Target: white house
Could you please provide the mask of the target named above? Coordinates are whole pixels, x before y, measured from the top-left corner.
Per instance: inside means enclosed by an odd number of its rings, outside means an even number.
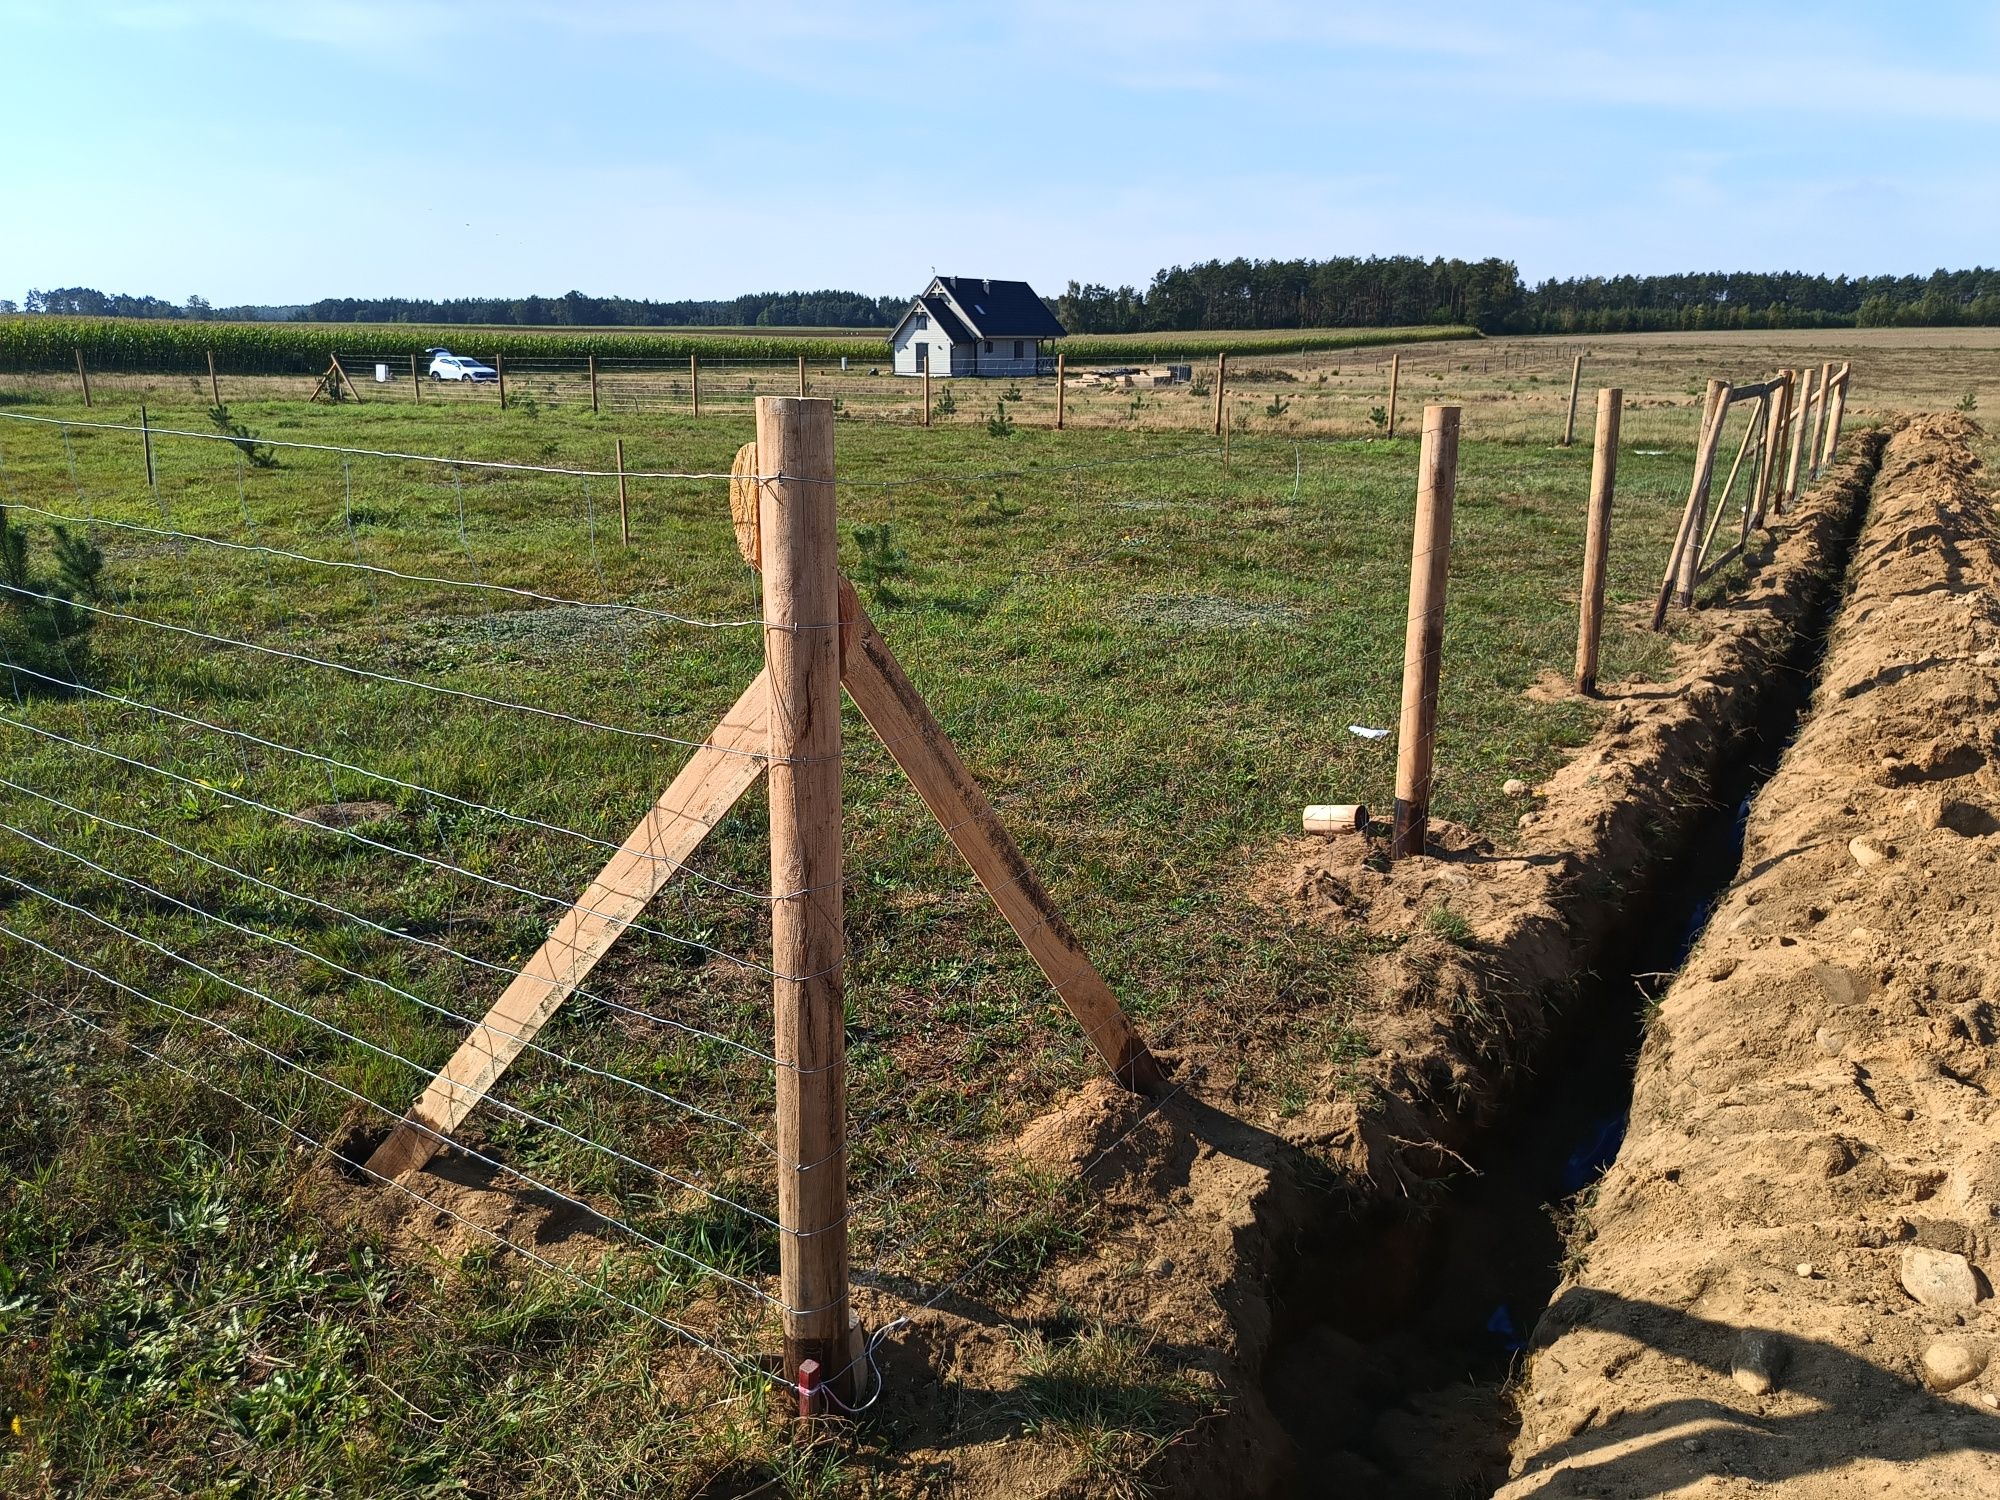
[[[1042,343],[1063,337],[1066,331],[1027,282],[963,277],[938,277],[916,298],[892,334],[893,370],[897,375],[916,376],[928,371],[939,377],[1023,377],[1045,372],[1053,366],[1053,356],[1043,352]]]

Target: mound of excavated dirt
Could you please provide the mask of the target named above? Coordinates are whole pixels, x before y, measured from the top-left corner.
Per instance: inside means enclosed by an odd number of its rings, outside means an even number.
[[[1792,1497],[2000,1495],[2000,1099],[2000,601],[2000,542],[1961,418],[1920,418],[1890,441],[1811,715],[1751,812],[1742,870],[1648,1032],[1626,1141],[1587,1218],[1592,1239],[1536,1331],[1507,1497],[1779,1494]]]

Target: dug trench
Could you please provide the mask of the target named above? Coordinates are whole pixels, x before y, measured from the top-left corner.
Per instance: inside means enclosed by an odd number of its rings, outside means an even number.
[[[1442,825],[1429,855],[1388,864],[1372,837],[1305,838],[1257,852],[1245,888],[1276,922],[1348,937],[1372,955],[1350,1014],[1366,1046],[1322,1060],[1306,1106],[1281,1115],[1242,1077],[1242,1038],[1191,1041],[1167,1052],[1176,1088],[1152,1103],[1097,1084],[1031,1126],[1016,1144],[1023,1157],[1089,1183],[1101,1225],[1088,1253],[1057,1263],[1004,1307],[968,1297],[914,1309],[887,1295],[861,1299],[866,1321],[909,1318],[886,1355],[878,1431],[942,1494],[1103,1494],[1102,1449],[1082,1453],[1058,1420],[1024,1420],[1022,1327],[1038,1340],[1109,1327],[1127,1331],[1163,1367],[1202,1379],[1212,1415],[1155,1450],[1127,1445],[1148,1490],[1180,1496],[1354,1494],[1422,1497],[1488,1494],[1505,1476],[1516,1425],[1511,1381],[1534,1323],[1564,1271],[1568,1227],[1551,1210],[1583,1192],[1617,1147],[1652,972],[1673,970],[1736,864],[1743,806],[1785,742],[1805,701],[1887,432],[1867,432],[1679,625],[1685,646],[1674,682],[1607,686],[1608,715],[1595,739],[1535,793],[1511,848]],[[1252,1044],[1309,1053],[1317,1018],[1301,1006]]]
[[[1620,1147],[1630,1106],[1634,1058],[1662,981],[1680,968],[1738,867],[1749,807],[1800,724],[1885,435],[1871,432],[1704,623],[1709,629],[1670,691],[1628,685],[1607,691],[1629,707],[1540,794],[1512,857],[1526,878],[1495,880],[1477,897],[1453,865],[1511,859],[1480,842],[1454,838],[1438,872],[1393,872],[1387,930],[1407,935],[1403,969],[1464,965],[1452,1010],[1461,1020],[1511,1008],[1519,1018],[1444,1091],[1410,1089],[1424,1134],[1404,1136],[1392,1193],[1367,1192],[1308,1222],[1275,1293],[1282,1328],[1263,1364],[1263,1394],[1290,1441],[1292,1463],[1276,1493],[1446,1497],[1486,1496],[1504,1479],[1517,1425],[1513,1381],[1530,1333],[1558,1284],[1595,1184]],[[1516,928],[1495,906],[1534,894],[1547,905]],[[1552,914],[1564,927],[1560,938],[1534,932]],[[1317,878],[1348,875],[1308,856]],[[1615,786],[1616,807],[1588,795]],[[1470,956],[1438,960],[1440,943]]]
[[[1910,418],[1890,439],[1812,704],[1797,737],[1750,811],[1743,865],[1656,1012],[1639,1056],[1629,1136],[1585,1217],[1574,1260],[1533,1335],[1506,1498],[1751,1494],[1813,1500],[1862,1495],[2000,1495],[2000,1316],[1992,1294],[2000,1253],[2000,625],[2000,532],[1965,418]]]

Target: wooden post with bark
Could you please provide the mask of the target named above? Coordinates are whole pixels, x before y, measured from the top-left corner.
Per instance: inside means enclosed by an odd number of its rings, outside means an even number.
[[[1750,507],[1746,512],[1742,541],[1747,545],[1749,532],[1764,525],[1780,471],[1785,431],[1790,411],[1792,371],[1780,370],[1773,381],[1773,393],[1766,413],[1762,458]]]
[[[1812,413],[1815,385],[1815,373],[1809,366],[1800,370],[1797,408],[1791,435],[1791,451],[1787,462],[1784,495],[1787,504],[1797,501],[1807,473],[1806,454],[1812,426]]]
[[[1820,467],[1824,468],[1832,463],[1836,453],[1845,409],[1851,365],[1844,363],[1834,377],[1832,395],[1827,405],[1828,415],[1825,423],[1820,455]]]
[[[497,378],[499,406],[504,411],[507,406],[506,379],[504,364],[504,354],[496,353],[494,366]]]
[[[926,355],[922,370],[922,425],[927,428],[932,425],[931,379],[928,356]]]
[[[75,359],[77,371],[81,385],[84,402],[87,409],[91,408],[93,404],[91,390],[83,353],[79,345],[75,350]]]
[[[1386,432],[1389,437],[1394,438],[1396,426],[1399,384],[1400,352],[1395,350],[1391,356],[1386,414]]]
[[[842,853],[841,639],[834,476],[834,425],[831,401],[764,397],[756,401],[759,536],[762,550],[766,657],[771,709],[769,789],[780,1275],[785,1375],[796,1382],[802,1363],[813,1360],[840,1399],[854,1400],[854,1371],[850,1354],[846,1169]]]
[[[420,405],[423,399],[421,394],[422,386],[419,372],[418,357],[415,353],[409,356],[411,378],[413,387],[413,400]]]
[[[597,356],[593,353],[587,356],[587,364],[590,394],[591,409],[594,414],[599,412],[599,389]]]
[[[1056,376],[1056,416],[1055,425],[1057,430],[1063,430],[1065,425],[1066,367],[1066,355],[1059,352],[1057,359]]]
[[[149,419],[146,406],[142,403],[140,409],[140,426],[142,438],[142,448],[148,488],[157,492],[156,475],[152,448]]]
[[[691,415],[698,417],[700,413],[699,372],[698,354],[692,352],[689,357],[690,363],[690,383]]]
[[[1808,457],[1810,477],[1815,481],[1819,479],[1826,455],[1824,447],[1824,436],[1831,404],[1832,389],[1836,368],[1834,362],[1828,361],[1821,366],[1819,385],[1819,399]]]
[[[222,404],[219,392],[219,382],[215,357],[212,349],[206,351],[207,368],[211,384],[212,407],[221,410]]]
[[[1599,390],[1587,516],[1586,544],[1580,601],[1579,633],[1575,667],[1577,691],[1584,696],[1596,695],[1612,510],[1617,464],[1617,447],[1621,420],[1622,390],[1616,387]]]
[[[1700,516],[1705,510],[1705,501],[1712,479],[1715,457],[1727,411],[1729,387],[1726,382],[1711,379],[1708,386],[1708,396],[1697,444],[1695,470],[1689,494],[1648,626],[1655,632],[1661,630],[1685,564],[1691,564],[1699,541]],[[1688,589],[1691,601],[1692,582]]]
[[[1567,413],[1561,446],[1567,447],[1572,445],[1578,401],[1582,360],[1582,356],[1579,352],[1573,359],[1572,376],[1569,389]]]
[[[621,543],[629,548],[631,542],[628,506],[626,474],[622,438],[617,438],[614,444]]]
[[[1460,417],[1458,406],[1426,406],[1423,419],[1399,726],[1398,760],[1390,854],[1394,860],[1426,853],[1443,629],[1452,524]]]
[[[1221,435],[1224,431],[1224,389],[1226,381],[1226,365],[1227,355],[1225,351],[1218,354],[1216,373],[1216,384],[1214,414],[1214,434]]]
[[[802,353],[797,356],[797,395],[801,398],[805,398],[808,393],[806,362],[806,356]]]
[[[1691,607],[1698,574],[1699,550],[1706,526],[1715,464],[1730,404],[1730,384],[1718,379],[1711,379],[1708,384],[1701,441],[1697,451],[1695,474],[1688,502],[1688,529],[1685,545],[1680,547],[1674,597],[1682,609]]]

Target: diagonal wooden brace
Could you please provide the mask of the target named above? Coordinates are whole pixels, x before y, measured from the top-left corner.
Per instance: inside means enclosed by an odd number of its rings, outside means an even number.
[[[701,842],[764,770],[769,747],[769,697],[763,672],[752,683],[541,946],[367,1163],[367,1171],[392,1179],[421,1168],[442,1145],[440,1138],[456,1129],[659,891],[677,874]]]
[[[849,695],[936,818],[1121,1085],[1136,1092],[1153,1092],[1165,1079],[1159,1063],[1067,924],[891,650],[842,580],[842,678]]]

